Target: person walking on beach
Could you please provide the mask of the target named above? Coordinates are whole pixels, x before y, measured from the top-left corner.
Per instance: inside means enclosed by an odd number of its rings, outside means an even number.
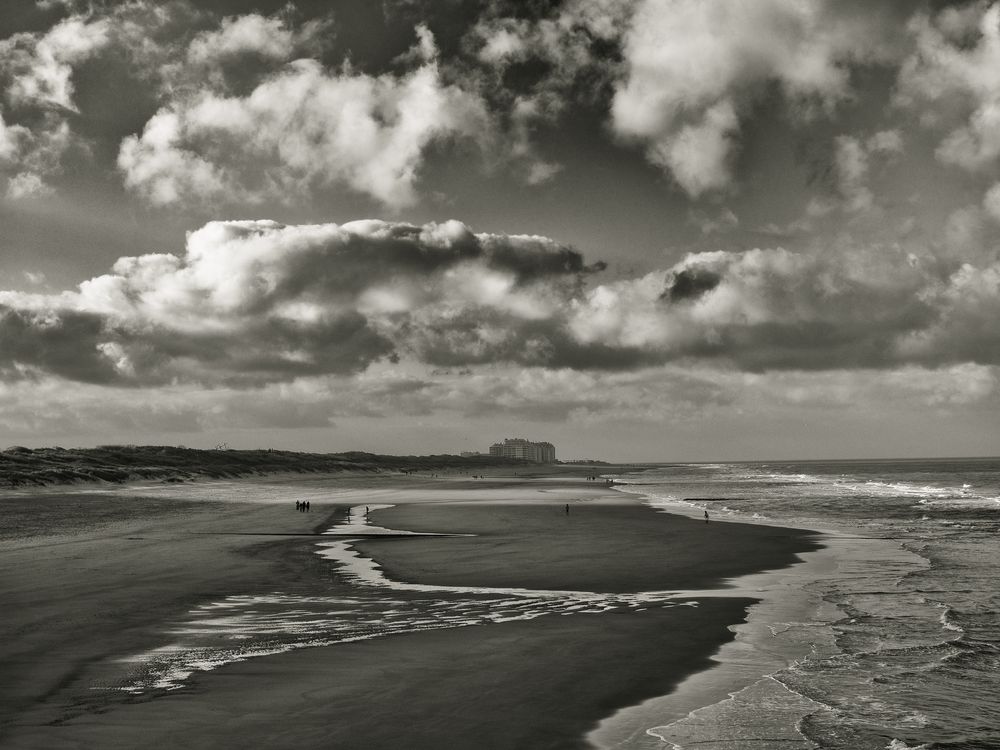
[[[707,510],[705,511],[704,512],[704,519],[706,523],[709,521],[709,514]]]
[[[296,501],[296,510],[299,511],[301,510],[300,505],[300,501]]]
[[[309,501],[306,501],[305,504],[305,509],[307,512],[310,511],[311,506]]]
[[[569,506],[568,502],[565,506],[565,512],[568,516],[569,512]]]

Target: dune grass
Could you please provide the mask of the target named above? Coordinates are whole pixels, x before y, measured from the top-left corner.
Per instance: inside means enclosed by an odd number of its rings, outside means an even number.
[[[451,469],[525,465],[525,461],[487,456],[466,457],[450,455],[408,456],[381,455],[355,451],[340,453],[309,453],[268,449],[249,450],[221,449],[206,450],[172,446],[107,445],[93,448],[68,449],[57,447],[34,449],[16,446],[0,452],[0,487],[12,488],[90,482],[120,483],[137,480],[184,481],[198,479],[219,479],[288,472],[295,473],[381,472],[390,471],[414,472],[441,471]]]

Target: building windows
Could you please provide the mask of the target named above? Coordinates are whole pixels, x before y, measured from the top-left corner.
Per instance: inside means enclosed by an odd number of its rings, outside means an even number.
[[[490,446],[490,456],[521,459],[538,463],[553,463],[556,459],[554,445],[548,442],[535,442],[522,438],[507,438]]]

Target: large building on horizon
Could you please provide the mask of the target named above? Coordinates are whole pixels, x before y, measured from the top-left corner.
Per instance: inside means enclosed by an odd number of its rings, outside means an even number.
[[[490,446],[489,452],[491,456],[522,459],[538,463],[554,463],[556,458],[554,445],[548,442],[535,442],[522,438],[507,438]]]

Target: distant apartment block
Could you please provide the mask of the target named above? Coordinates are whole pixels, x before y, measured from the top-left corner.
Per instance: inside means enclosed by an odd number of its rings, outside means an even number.
[[[491,445],[489,452],[491,456],[522,459],[539,463],[554,463],[556,458],[554,445],[548,442],[535,442],[522,438],[509,438]]]

